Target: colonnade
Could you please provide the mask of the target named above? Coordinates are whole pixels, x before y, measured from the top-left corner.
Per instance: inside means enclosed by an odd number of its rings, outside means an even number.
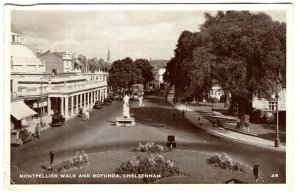
[[[56,95],[55,98],[60,98],[60,103],[59,110],[62,115],[66,118],[67,118],[74,115],[78,113],[80,108],[85,109],[87,109],[92,108],[96,101],[101,101],[102,103],[106,97],[107,99],[107,88],[98,88],[100,89],[96,89],[78,92],[66,95]],[[51,101],[49,96],[48,98],[48,113],[50,113],[51,109]]]

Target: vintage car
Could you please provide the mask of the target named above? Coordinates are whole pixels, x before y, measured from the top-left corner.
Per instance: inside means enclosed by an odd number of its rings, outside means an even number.
[[[93,109],[102,109],[103,107],[103,105],[101,101],[96,101],[93,107]]]
[[[60,126],[65,122],[65,118],[59,113],[56,113],[52,115],[52,119],[51,126]]]
[[[108,105],[112,104],[112,101],[114,101],[110,98],[105,98],[103,102],[104,105]]]
[[[110,95],[109,93],[109,99],[111,99],[115,101],[122,101],[123,99],[121,95],[115,93],[111,93]]]
[[[28,129],[24,128],[25,129],[13,130],[11,132],[11,144],[16,144],[21,146],[26,142],[30,141],[34,139],[34,136],[32,132],[28,131]]]

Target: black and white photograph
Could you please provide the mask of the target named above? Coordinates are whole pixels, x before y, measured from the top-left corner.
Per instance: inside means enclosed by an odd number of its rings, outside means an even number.
[[[3,113],[6,125],[4,140],[7,151],[5,164],[9,187],[45,184],[235,184],[288,184],[291,168],[287,155],[291,149],[291,130],[287,112],[289,83],[287,77],[287,68],[291,62],[287,51],[291,51],[290,39],[291,13],[292,4],[243,4],[237,5],[165,4],[133,5],[97,4],[93,5],[5,5],[4,30],[4,70],[7,74],[4,88],[10,90],[10,94],[5,94],[7,110]]]

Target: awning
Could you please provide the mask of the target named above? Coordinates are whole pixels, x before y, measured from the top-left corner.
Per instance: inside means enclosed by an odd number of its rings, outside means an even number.
[[[29,107],[22,101],[17,101],[15,102],[11,102],[11,115],[15,117],[18,120],[20,120],[27,117],[32,116],[37,114],[36,112]]]

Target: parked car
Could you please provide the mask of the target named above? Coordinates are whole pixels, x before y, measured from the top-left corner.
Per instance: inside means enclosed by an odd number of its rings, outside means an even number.
[[[34,138],[34,136],[32,132],[28,131],[28,129],[24,128],[25,129],[16,130],[12,130],[11,133],[11,144],[16,144],[22,146],[25,142],[32,141]]]
[[[51,126],[60,126],[65,122],[65,118],[59,113],[56,113],[52,115],[52,119]]]
[[[111,94],[110,98],[111,96],[111,100],[112,99],[115,101],[122,101],[123,99],[121,95],[117,94]]]
[[[113,100],[110,98],[105,98],[104,100],[104,104],[108,105],[112,103]]]
[[[103,105],[101,101],[96,101],[93,107],[93,109],[102,109],[103,107]]]

